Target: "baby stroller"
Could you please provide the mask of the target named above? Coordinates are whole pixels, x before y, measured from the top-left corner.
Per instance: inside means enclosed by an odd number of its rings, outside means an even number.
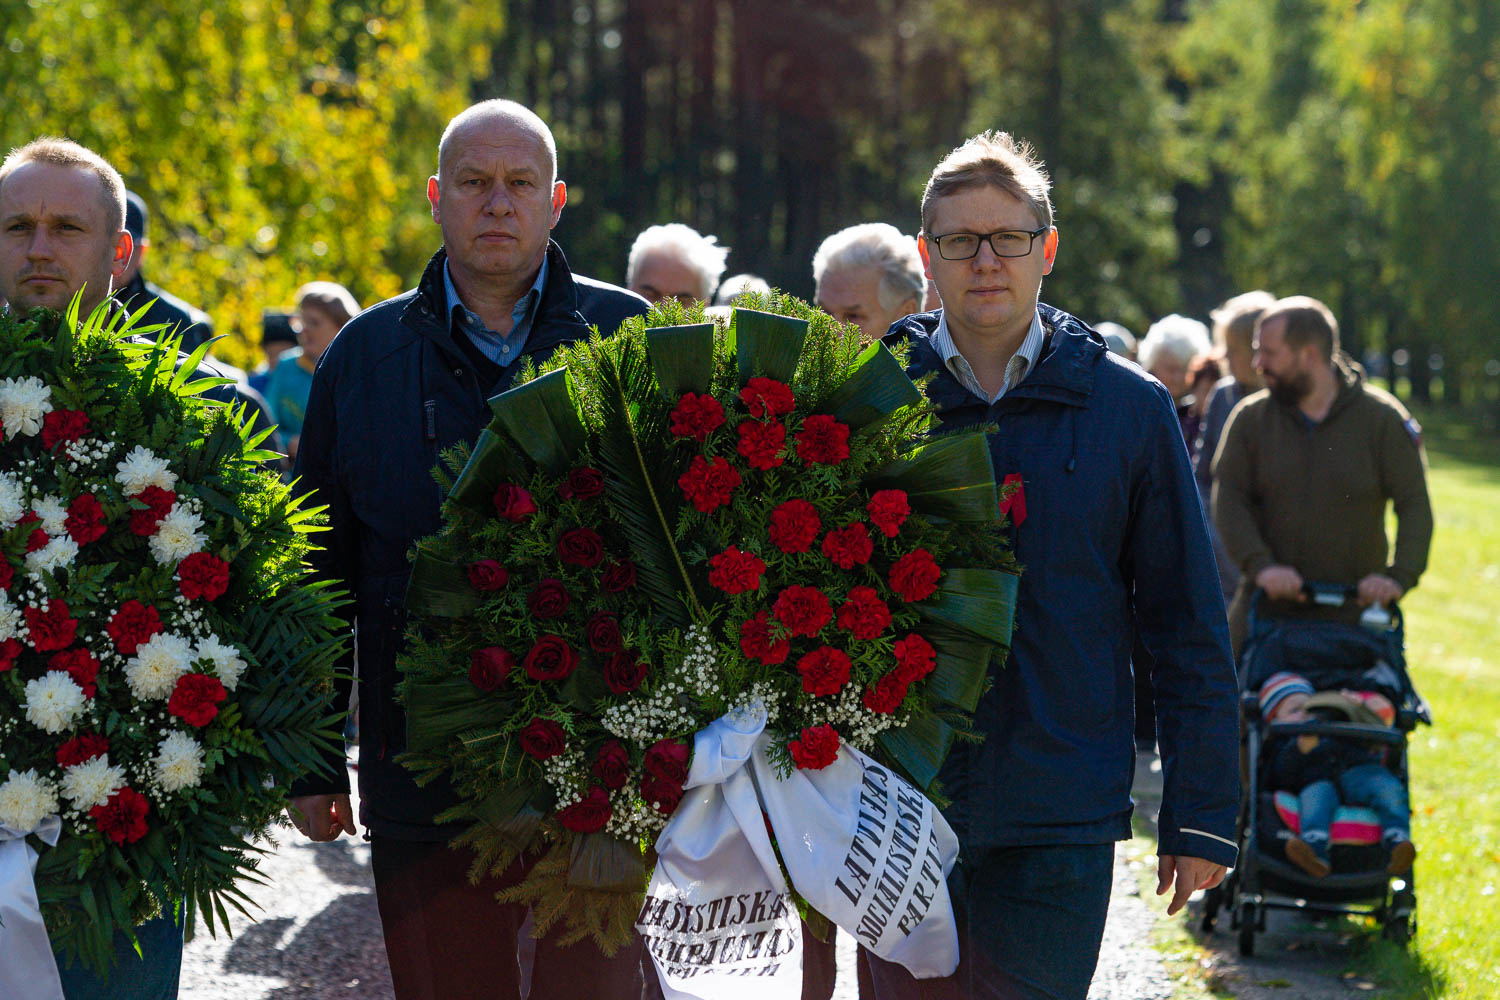
[[[1387,939],[1405,945],[1416,930],[1415,869],[1397,876],[1388,875],[1375,814],[1360,806],[1340,806],[1333,817],[1331,854],[1332,874],[1314,879],[1286,858],[1285,845],[1297,833],[1296,796],[1268,788],[1267,772],[1271,750],[1285,738],[1307,735],[1387,747],[1387,765],[1408,786],[1406,742],[1416,725],[1432,723],[1428,707],[1409,681],[1404,654],[1404,630],[1400,608],[1370,608],[1358,624],[1273,618],[1261,613],[1261,595],[1257,593],[1250,612],[1249,631],[1240,664],[1243,761],[1247,770],[1238,825],[1239,862],[1222,885],[1206,893],[1202,922],[1204,932],[1213,932],[1219,909],[1227,908],[1243,955],[1253,956],[1256,934],[1266,929],[1266,913],[1274,908],[1307,913],[1366,915],[1378,920]],[[1258,690],[1278,670],[1302,674],[1319,690],[1346,688],[1379,691],[1397,708],[1392,726],[1329,721],[1275,722],[1263,729]],[[1311,583],[1305,590],[1311,603],[1336,608],[1353,607],[1355,588]]]

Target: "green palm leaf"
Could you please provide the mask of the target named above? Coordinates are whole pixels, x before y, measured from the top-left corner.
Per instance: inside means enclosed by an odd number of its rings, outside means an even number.
[[[791,317],[744,309],[734,309],[730,334],[736,347],[739,375],[742,384],[756,376],[765,376],[790,384],[796,371],[808,329],[808,321]]]
[[[989,447],[983,430],[973,430],[944,435],[920,445],[871,476],[872,489],[899,488],[905,491],[914,510],[954,520],[980,523],[995,520],[998,509],[998,497]]]
[[[688,391],[705,392],[710,385],[713,372],[714,354],[714,328],[712,324],[653,328],[647,332],[648,352],[661,390],[668,403],[673,405]]]
[[[861,352],[854,369],[846,381],[818,404],[819,412],[827,413],[856,430],[874,423],[903,407],[921,404],[921,392],[906,375],[900,364],[883,344],[875,342]]]
[[[672,458],[668,450],[668,408],[659,389],[642,340],[632,334],[622,334],[606,342],[585,345],[598,369],[600,390],[598,458],[609,485],[607,497],[637,564],[639,584],[671,625],[681,627],[704,616],[681,554],[673,541],[672,527],[681,498],[675,484],[681,462]]]

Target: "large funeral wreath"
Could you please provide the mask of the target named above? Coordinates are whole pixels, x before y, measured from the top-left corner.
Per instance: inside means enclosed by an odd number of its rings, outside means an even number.
[[[890,351],[793,298],[778,296],[716,325],[673,305],[626,324],[616,336],[573,344],[491,403],[495,417],[475,447],[447,456],[445,529],[419,545],[410,592],[410,647],[402,662],[410,741],[406,763],[425,779],[450,773],[465,800],[445,818],[469,822],[463,840],[478,850],[475,872],[503,870],[520,852],[541,857],[510,897],[535,904],[539,932],[562,920],[564,942],[592,933],[605,948],[626,939],[640,904],[651,846],[682,797],[694,733],[732,708],[758,700],[769,712],[773,759],[784,769],[826,767],[844,742],[882,758],[934,795],[938,770],[1009,642],[1017,569],[1002,541],[999,501],[983,430],[930,437],[934,410]]]
[[[103,970],[113,951],[113,936],[164,910],[182,913],[190,933],[199,912],[211,931],[246,899],[236,882],[255,876],[256,838],[281,810],[292,779],[318,765],[340,734],[326,707],[338,647],[335,593],[305,579],[304,555],[315,519],[264,466],[273,457],[243,422],[243,408],[206,403],[199,395],[224,381],[195,374],[206,347],[184,360],[173,337],[154,344],[132,336],[131,317],[104,306],[79,323],[76,299],[71,312],[0,313],[0,824],[41,852],[34,883],[53,949]]]

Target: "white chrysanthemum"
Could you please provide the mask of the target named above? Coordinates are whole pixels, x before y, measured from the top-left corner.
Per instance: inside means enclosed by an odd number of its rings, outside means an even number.
[[[161,700],[169,698],[179,678],[189,671],[193,656],[192,646],[187,639],[168,633],[159,633],[138,647],[136,654],[126,662],[125,677],[133,695],[140,700]]]
[[[181,504],[173,506],[172,510],[160,523],[155,534],[149,538],[149,547],[154,557],[161,565],[175,565],[187,556],[202,550],[207,541],[207,536],[199,531],[204,522],[200,516],[185,509]]]
[[[229,692],[234,690],[240,677],[247,665],[236,647],[222,643],[217,636],[211,636],[199,643],[194,660],[210,660],[213,664],[214,673]]]
[[[23,619],[21,609],[10,601],[7,592],[0,590],[0,642],[18,637],[20,627]]]
[[[44,416],[53,409],[50,388],[40,379],[33,376],[20,379],[0,379],[0,420],[4,426],[7,436],[25,435],[30,436],[38,434],[42,428]]]
[[[69,535],[63,534],[50,539],[46,546],[27,554],[25,562],[28,571],[32,573],[47,572],[55,573],[58,569],[71,566],[78,556],[79,546]]]
[[[106,754],[65,769],[61,785],[61,794],[80,810],[87,810],[107,803],[112,794],[127,783],[124,767],[111,766]]]
[[[170,469],[166,460],[157,457],[149,449],[137,445],[117,466],[118,471],[115,477],[127,495],[138,494],[150,485],[166,490],[174,490],[177,477]]]
[[[49,535],[55,536],[65,533],[66,529],[65,525],[68,514],[67,508],[61,500],[55,496],[47,495],[35,501],[32,507],[33,512],[40,518],[43,530]]]
[[[32,769],[25,771],[12,771],[0,786],[0,824],[25,833],[33,832],[42,820],[57,813],[59,804],[56,790],[52,783]]]
[[[86,706],[88,699],[82,689],[66,672],[50,671],[42,676],[25,683],[25,716],[28,721],[49,733],[60,733],[70,728]]]
[[[204,753],[199,743],[186,733],[174,732],[163,739],[152,762],[155,780],[164,791],[173,792],[200,784],[204,768]]]
[[[24,487],[19,480],[8,474],[0,474],[0,529],[7,530],[15,526],[27,511]]]

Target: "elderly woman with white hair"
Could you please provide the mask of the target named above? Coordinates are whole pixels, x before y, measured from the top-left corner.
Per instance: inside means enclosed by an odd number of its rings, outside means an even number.
[[[1193,404],[1190,370],[1194,359],[1211,352],[1212,346],[1207,326],[1200,321],[1177,314],[1171,314],[1153,323],[1138,346],[1138,363],[1164,384],[1175,402],[1186,445],[1191,451],[1198,438],[1199,411]]]

